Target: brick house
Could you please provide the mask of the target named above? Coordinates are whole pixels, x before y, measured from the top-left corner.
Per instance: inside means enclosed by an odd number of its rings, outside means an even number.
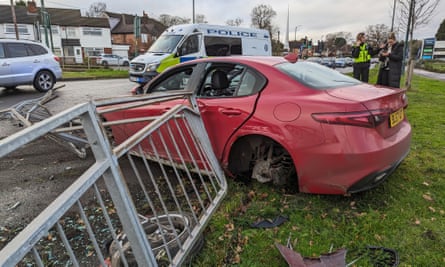
[[[123,14],[109,12],[105,12],[104,16],[108,18],[111,30],[111,37],[113,45],[129,45],[129,51],[128,56],[131,58],[138,54],[146,52],[151,45],[162,33],[167,27],[155,19],[149,18],[147,14],[144,12],[142,17],[140,17],[141,21],[141,34],[140,38],[135,39],[134,26],[135,15]]]

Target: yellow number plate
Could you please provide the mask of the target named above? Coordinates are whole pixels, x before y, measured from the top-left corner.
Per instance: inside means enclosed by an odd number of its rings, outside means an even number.
[[[404,118],[404,112],[403,108],[400,109],[390,114],[390,127],[393,127],[400,123]]]

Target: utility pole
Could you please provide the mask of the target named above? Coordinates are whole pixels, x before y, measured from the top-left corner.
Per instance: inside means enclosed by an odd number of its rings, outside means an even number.
[[[396,7],[397,0],[394,0],[393,8],[392,21],[391,27],[390,31],[393,32],[394,24],[395,17]]]
[[[13,21],[15,31],[16,39],[19,40],[19,34],[18,29],[17,22],[13,0],[10,0],[11,5],[11,9]]]
[[[45,10],[44,4],[44,0],[41,0],[41,16],[42,22],[44,29],[45,36],[46,46],[49,47],[48,32],[48,22],[47,18],[48,16]]]

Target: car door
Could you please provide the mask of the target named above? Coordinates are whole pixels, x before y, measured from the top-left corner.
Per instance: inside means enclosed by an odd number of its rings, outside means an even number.
[[[27,49],[24,43],[5,43],[6,53],[8,58],[9,66],[10,64],[11,77],[14,81],[14,84],[18,84],[29,83],[33,81],[33,71],[37,63],[39,63],[39,59],[28,55]]]
[[[256,71],[245,66],[234,64],[209,64],[203,81],[200,90],[197,95],[198,106],[205,126],[217,157],[221,159],[228,141],[237,131],[251,116],[255,109],[256,101],[258,97],[258,92],[263,88],[266,83],[266,79]],[[212,88],[220,86],[214,84],[213,77],[216,71],[222,71],[227,77],[227,88]]]
[[[15,83],[18,84],[32,83],[35,75],[44,63],[43,52],[48,52],[41,49],[33,49],[32,44],[18,43],[6,43],[6,49],[8,57],[10,58],[11,70],[15,78]]]
[[[12,84],[10,80],[11,70],[9,61],[5,54],[4,47],[2,43],[0,43],[0,86],[5,86]]]

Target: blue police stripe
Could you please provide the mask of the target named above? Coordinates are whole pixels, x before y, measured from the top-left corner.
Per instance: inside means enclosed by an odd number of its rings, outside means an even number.
[[[196,56],[192,56],[190,57],[180,57],[180,63],[196,59],[198,58]]]

